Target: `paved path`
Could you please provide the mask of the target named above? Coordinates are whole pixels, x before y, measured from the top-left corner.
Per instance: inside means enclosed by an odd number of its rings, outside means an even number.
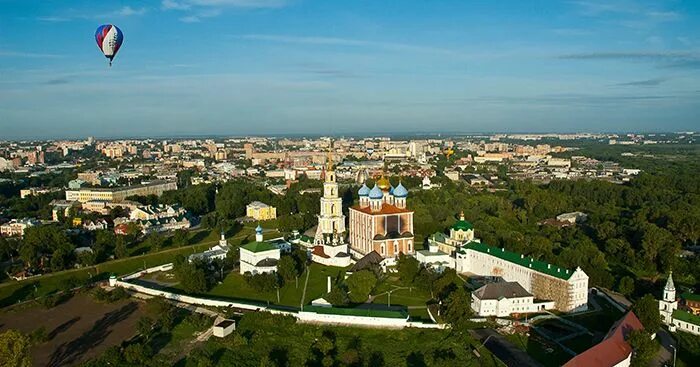
[[[305,296],[308,283],[309,277],[311,271],[310,267],[307,266],[306,277],[300,305],[300,308],[304,309],[303,308],[305,301]]]
[[[528,367],[540,367],[542,366],[524,351],[520,349],[501,335],[492,329],[478,329],[476,330],[470,330],[471,336],[481,341],[484,347],[486,348],[507,366]]]
[[[670,346],[677,347],[677,344],[671,335],[666,331],[660,328],[657,334],[657,339],[660,345],[659,350],[654,359],[650,363],[651,366],[662,366],[667,365],[671,366],[673,362],[673,348]]]

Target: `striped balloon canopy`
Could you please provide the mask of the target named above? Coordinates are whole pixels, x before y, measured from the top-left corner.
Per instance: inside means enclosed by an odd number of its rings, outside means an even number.
[[[112,66],[112,61],[116,55],[122,44],[123,40],[123,33],[116,25],[106,24],[98,27],[95,34],[95,38],[98,46],[106,58],[110,60],[108,65]]]

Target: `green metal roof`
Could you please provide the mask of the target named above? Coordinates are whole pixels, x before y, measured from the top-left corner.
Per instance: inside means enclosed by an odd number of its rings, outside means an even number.
[[[537,260],[533,258],[499,248],[489,246],[483,243],[471,242],[462,246],[462,249],[469,249],[494,256],[501,259],[527,268],[531,268],[537,271],[560,279],[567,280],[571,277],[573,271]]]
[[[682,294],[681,293],[681,298],[687,300],[693,301],[700,302],[700,295],[687,292]]]
[[[268,251],[270,250],[277,249],[277,247],[268,242],[264,241],[262,242],[253,242],[246,244],[242,246],[241,247],[249,251],[257,253],[258,252]]]
[[[672,315],[674,319],[676,319],[690,323],[696,325],[700,325],[700,316],[695,315],[683,310],[681,310],[675,309],[677,310],[674,310]]]
[[[458,220],[452,227],[453,229],[458,230],[462,230],[466,231],[469,230],[473,230],[473,225],[469,222],[465,220]]]
[[[440,232],[435,232],[437,233],[432,234],[430,238],[432,240],[437,242],[444,243],[446,242],[447,237],[444,233]]]
[[[374,309],[348,308],[329,307],[311,306],[304,306],[303,311],[310,312],[314,312],[320,314],[331,314],[352,316],[367,317],[396,318],[406,319],[409,315],[403,311],[379,310]]]

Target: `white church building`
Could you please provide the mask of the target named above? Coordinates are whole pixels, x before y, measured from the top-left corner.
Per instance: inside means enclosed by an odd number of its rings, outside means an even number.
[[[700,335],[700,316],[679,307],[679,303],[676,297],[676,289],[672,277],[672,273],[670,273],[663,291],[663,296],[659,303],[659,312],[663,322],[668,326],[670,331],[674,332],[678,330],[697,335]]]
[[[272,243],[263,239],[262,228],[259,224],[256,230],[256,241],[240,246],[240,274],[244,274],[248,273],[252,274],[269,273],[276,272],[281,253],[280,248]]]

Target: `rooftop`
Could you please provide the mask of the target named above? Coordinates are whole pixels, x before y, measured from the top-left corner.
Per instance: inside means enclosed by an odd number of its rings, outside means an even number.
[[[373,212],[369,206],[365,207],[360,207],[358,204],[350,208],[350,209],[358,211],[366,214],[377,215],[385,215],[407,213],[411,213],[414,211],[399,208],[393,205],[387,203],[383,203],[380,211]]]
[[[691,301],[700,302],[700,295],[687,292],[680,295],[682,299]]]
[[[483,243],[474,242],[470,242],[462,246],[462,250],[469,249],[494,256],[506,261],[525,267],[530,268],[537,271],[560,279],[567,280],[570,278],[573,273],[571,270],[555,266],[545,262],[513,252],[505,250],[504,248],[498,248],[487,245]]]
[[[632,349],[625,339],[632,330],[640,330],[644,328],[641,323],[634,313],[630,311],[624,317],[614,324],[604,339],[599,343],[568,361],[563,367],[614,366],[623,361],[632,353]]]
[[[485,300],[499,300],[503,298],[515,298],[530,297],[533,295],[528,292],[517,282],[499,282],[497,283],[489,283],[476,290],[473,294],[480,299]]]
[[[270,243],[265,241],[261,242],[252,242],[241,246],[241,249],[242,248],[248,251],[255,252],[253,253],[268,251],[277,249],[277,247]]]
[[[676,319],[700,326],[700,316],[696,315],[693,314],[683,310],[677,310],[679,309],[675,310],[674,310],[672,315],[674,319]]]

